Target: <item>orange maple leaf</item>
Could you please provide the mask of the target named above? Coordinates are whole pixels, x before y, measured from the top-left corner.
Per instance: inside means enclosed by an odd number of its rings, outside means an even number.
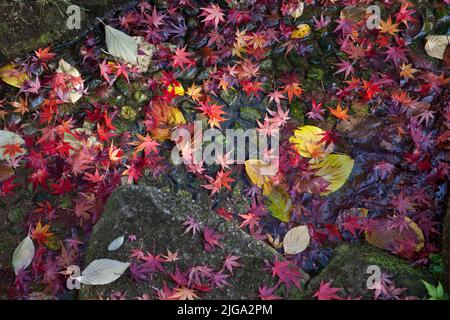
[[[347,114],[348,110],[348,108],[344,109],[343,110],[341,106],[339,101],[336,108],[337,109],[328,108],[331,113],[337,118],[345,121],[349,120],[349,115]]]
[[[49,232],[50,226],[51,225],[42,225],[40,220],[36,226],[36,227],[31,233],[31,237],[39,243],[44,245],[49,243],[49,239],[55,234],[51,232]]]

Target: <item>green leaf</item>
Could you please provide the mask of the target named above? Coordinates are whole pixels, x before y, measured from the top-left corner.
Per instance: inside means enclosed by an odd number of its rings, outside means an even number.
[[[278,186],[274,186],[271,190],[267,195],[265,203],[268,209],[272,216],[284,222],[289,222],[292,209],[292,202],[290,197],[288,193],[282,188]]]
[[[137,64],[138,52],[138,44],[136,39],[118,30],[106,25],[105,27],[106,39],[106,43],[108,50],[109,54],[121,59],[132,64]]]

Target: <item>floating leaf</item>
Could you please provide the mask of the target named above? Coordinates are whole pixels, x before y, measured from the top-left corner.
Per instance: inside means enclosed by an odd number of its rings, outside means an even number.
[[[108,50],[109,54],[121,59],[132,64],[137,64],[138,60],[138,43],[136,39],[118,30],[106,25],[105,27],[106,39],[106,43]]]
[[[77,279],[80,283],[88,285],[103,285],[108,284],[118,279],[126,270],[130,265],[130,263],[124,263],[119,261],[108,259],[100,259],[92,261]]]
[[[284,252],[287,254],[297,254],[303,252],[308,246],[310,242],[310,237],[309,232],[307,226],[298,226],[289,230],[284,237],[283,242]]]
[[[24,72],[17,70],[13,64],[10,64],[0,68],[0,79],[1,79],[6,83],[10,85],[15,87],[20,88],[26,80],[30,80],[29,79],[28,75]]]
[[[406,241],[412,241],[416,244],[415,251],[419,251],[423,248],[424,244],[424,237],[423,233],[416,223],[409,218],[404,216],[406,222],[408,223],[408,228],[400,233],[397,228],[389,229],[388,230],[387,226],[390,220],[386,218],[376,219],[373,223],[370,232],[365,232],[366,241],[370,244],[374,246],[382,249],[391,251],[395,250],[399,242]]]
[[[123,245],[124,241],[124,236],[121,236],[112,241],[108,247],[108,251],[113,251],[117,250]]]
[[[272,216],[284,222],[289,222],[292,209],[292,203],[291,199],[289,195],[281,186],[276,186],[271,188],[270,192],[267,195],[265,204]]]
[[[35,248],[32,239],[28,236],[22,240],[22,241],[15,250],[13,255],[12,262],[13,267],[16,274],[21,270],[27,268],[31,263],[33,259],[35,252]]]
[[[316,169],[315,175],[324,178],[329,184],[326,191],[321,193],[321,195],[327,195],[337,190],[343,186],[347,180],[351,173],[354,165],[354,160],[346,155],[335,154],[331,154],[323,159],[317,160],[311,160],[310,164],[312,169]]]
[[[10,160],[12,155],[8,153],[6,154],[5,146],[8,146],[15,145],[20,147],[16,150],[14,155],[16,158],[26,153],[26,150],[20,146],[25,144],[25,142],[21,136],[13,132],[8,131],[4,130],[0,130],[0,160]]]
[[[450,42],[450,35],[430,35],[426,37],[427,42],[425,46],[425,50],[428,55],[435,58],[443,60],[445,50],[446,50],[447,46]]]
[[[330,143],[327,148],[325,142],[320,142],[322,139],[325,131],[318,127],[307,125],[294,130],[294,135],[288,140],[294,144],[297,151],[302,157],[310,158],[324,156],[332,152],[334,148],[334,144]]]

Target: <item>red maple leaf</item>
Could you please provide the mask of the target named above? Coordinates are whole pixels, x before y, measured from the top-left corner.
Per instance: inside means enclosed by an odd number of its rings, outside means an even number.
[[[192,53],[186,52],[186,45],[185,47],[176,49],[175,53],[172,57],[173,62],[173,66],[174,68],[178,66],[182,69],[185,69],[184,65],[186,64],[189,68],[190,67],[195,65],[195,61],[188,58],[192,55]]]
[[[282,261],[278,261],[278,257],[277,257],[272,268],[272,277],[277,276],[280,280],[289,289],[292,284],[299,288],[300,288],[300,281],[303,277],[300,270],[298,266],[293,264],[292,262],[286,260]]]
[[[314,297],[315,297],[319,300],[344,300],[344,299],[336,295],[336,293],[343,290],[343,288],[335,288],[331,287],[332,281],[331,279],[331,281],[324,283],[324,281],[321,281],[319,289],[315,292]]]
[[[204,12],[199,16],[203,16],[206,18],[201,22],[205,22],[205,26],[210,24],[215,26],[215,29],[217,29],[219,23],[225,21],[224,16],[225,16],[220,7],[220,6],[213,4],[212,3],[210,7],[204,7],[200,9]]]
[[[277,286],[270,288],[265,285],[261,288],[260,286],[259,291],[259,295],[262,301],[263,300],[278,300],[283,299],[279,296],[272,293],[277,289]]]
[[[213,195],[218,192],[219,192],[222,187],[229,189],[227,190],[231,190],[231,186],[230,185],[234,180],[235,179],[229,177],[232,171],[225,172],[222,170],[217,173],[217,174],[215,179],[208,176],[207,177],[208,181],[209,180],[210,184],[206,185],[202,185],[202,187],[206,189],[211,190],[211,195]]]

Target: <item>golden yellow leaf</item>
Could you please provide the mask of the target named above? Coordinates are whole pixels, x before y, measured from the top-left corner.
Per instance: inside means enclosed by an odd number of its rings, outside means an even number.
[[[17,70],[15,66],[12,63],[1,68],[0,69],[0,79],[1,79],[6,83],[10,85],[15,87],[20,88],[26,80],[30,80],[29,79],[28,75],[24,72]]]
[[[182,85],[181,84],[179,85],[174,87],[171,85],[168,86],[168,92],[171,93],[172,93],[173,90],[175,90],[175,95],[182,96],[185,94],[185,91]]]

